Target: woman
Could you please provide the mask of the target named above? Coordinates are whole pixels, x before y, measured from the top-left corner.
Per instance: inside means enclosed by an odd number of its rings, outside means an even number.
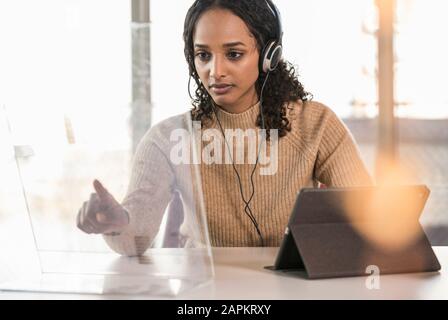
[[[281,59],[281,41],[282,33],[280,17],[277,8],[270,0],[196,0],[186,15],[184,32],[185,54],[190,73],[197,86],[193,100],[192,119],[200,122],[202,131],[212,129],[220,133],[224,152],[232,153],[233,148],[229,147],[229,130],[267,130],[266,146],[276,146],[270,151],[276,163],[270,174],[263,174],[259,147],[255,163],[235,163],[233,156],[230,163],[201,162],[200,172],[210,239],[213,246],[278,246],[280,242],[298,191],[302,188],[316,186],[321,182],[329,187],[339,187],[371,184],[371,179],[363,163],[351,134],[337,116],[325,105],[312,101],[300,82],[291,64]],[[98,181],[93,182],[96,192],[78,213],[78,227],[85,232],[103,234],[108,244],[117,252],[129,255],[142,253],[152,242],[160,224],[164,209],[171,199],[177,179],[176,170],[166,161],[156,166],[151,164],[161,158],[170,159],[168,136],[176,118],[171,118],[152,128],[142,140],[136,153],[128,194],[122,204],[118,203]],[[254,150],[243,144],[245,156]],[[164,171],[164,179],[159,178]]]

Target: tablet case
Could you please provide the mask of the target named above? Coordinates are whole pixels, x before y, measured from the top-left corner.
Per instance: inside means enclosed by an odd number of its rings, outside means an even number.
[[[284,238],[273,267],[266,267],[269,269],[282,271],[305,270],[307,275],[311,279],[356,276],[367,276],[367,266],[378,266],[381,274],[424,272],[438,271],[441,267],[419,222],[419,218],[429,195],[429,189],[425,186],[401,186],[391,188],[385,193],[410,196],[417,201],[411,207],[403,205],[406,212],[399,213],[414,223],[418,234],[412,243],[396,251],[388,251],[374,245],[359,233],[356,224],[372,224],[380,223],[373,218],[348,219],[346,209],[343,204],[350,200],[352,209],[361,213],[377,191],[377,187],[337,188],[329,189],[302,189],[297,197]],[[395,209],[400,210],[400,203],[394,205]],[[390,210],[386,205],[382,209],[380,204],[379,209]]]

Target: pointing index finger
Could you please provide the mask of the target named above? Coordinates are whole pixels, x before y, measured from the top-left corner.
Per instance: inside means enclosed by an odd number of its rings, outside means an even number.
[[[95,179],[93,183],[94,188],[98,196],[101,201],[109,201],[110,199],[110,195],[106,188],[97,180]]]

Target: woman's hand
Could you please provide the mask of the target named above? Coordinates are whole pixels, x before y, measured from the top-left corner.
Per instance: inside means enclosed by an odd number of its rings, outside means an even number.
[[[89,201],[84,202],[77,216],[77,224],[78,228],[88,234],[96,234],[115,235],[120,234],[129,223],[129,216],[127,212],[115,199],[98,180],[94,180],[93,185],[96,192],[91,194]]]

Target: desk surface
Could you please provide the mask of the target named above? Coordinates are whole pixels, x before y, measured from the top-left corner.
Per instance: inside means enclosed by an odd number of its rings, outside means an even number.
[[[289,274],[273,272],[262,268],[272,264],[279,248],[213,248],[215,267],[215,276],[214,281],[180,295],[176,299],[256,299],[362,299],[448,299],[448,275],[444,267],[448,261],[448,247],[434,247],[435,252],[442,266],[442,271],[434,273],[405,274],[397,275],[384,275],[380,277],[380,289],[369,290],[366,285],[367,277],[361,277],[315,280],[307,280],[302,273]],[[121,299],[145,299],[158,298],[149,296],[85,295],[55,294],[39,293],[0,292],[0,299]]]

